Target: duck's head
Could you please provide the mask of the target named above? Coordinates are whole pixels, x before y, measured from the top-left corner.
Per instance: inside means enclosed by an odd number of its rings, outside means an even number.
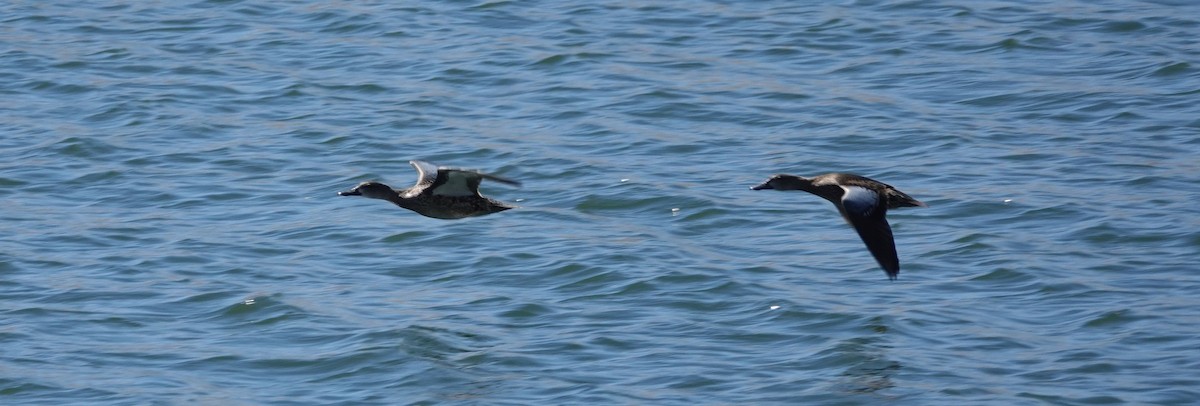
[[[386,200],[395,195],[396,195],[396,191],[383,183],[375,182],[363,182],[352,189],[348,191],[339,192],[339,196],[361,196],[369,198],[380,199]]]
[[[766,181],[756,186],[752,186],[750,190],[763,190],[767,189],[782,190],[796,190],[801,189],[801,185],[811,183],[808,179],[798,176],[783,174],[775,174]]]

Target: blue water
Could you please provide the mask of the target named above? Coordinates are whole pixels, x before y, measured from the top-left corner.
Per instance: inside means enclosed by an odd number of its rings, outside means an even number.
[[[426,405],[711,404],[1107,405],[1200,403],[1200,205],[1200,5],[1186,1],[753,2],[687,1],[638,3],[577,1],[263,2],[213,0],[110,3],[49,1],[0,3],[0,404]],[[774,173],[813,174],[849,171],[885,181],[931,206],[889,212],[903,266],[898,282],[890,282],[831,204],[806,193],[747,190]],[[403,187],[416,181],[409,159],[481,169],[524,182],[520,189],[485,181],[483,193],[522,208],[453,222],[428,218],[376,201],[335,194],[370,178]]]

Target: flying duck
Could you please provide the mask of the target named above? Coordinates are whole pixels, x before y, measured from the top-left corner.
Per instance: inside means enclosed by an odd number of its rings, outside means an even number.
[[[802,190],[819,196],[833,203],[848,223],[853,226],[871,253],[891,280],[896,280],[900,267],[892,231],[885,217],[887,210],[902,207],[926,207],[926,205],[889,185],[861,176],[842,173],[831,173],[808,178],[784,174],[774,175],[762,184],[750,188],[754,190],[772,189],[777,190]]]
[[[418,182],[412,187],[401,190],[395,190],[385,184],[371,181],[362,183],[348,191],[339,192],[339,196],[359,196],[385,200],[428,217],[442,219],[457,219],[468,217],[485,215],[511,209],[517,207],[482,196],[477,189],[484,178],[508,184],[519,186],[519,182],[473,170],[440,167],[424,161],[413,160],[409,162],[418,172]]]

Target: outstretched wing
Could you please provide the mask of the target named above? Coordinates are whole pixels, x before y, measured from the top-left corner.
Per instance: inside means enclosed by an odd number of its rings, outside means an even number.
[[[417,184],[406,193],[405,197],[411,197],[422,194],[426,194],[442,196],[480,196],[478,189],[483,179],[488,179],[512,185],[520,186],[520,183],[509,179],[473,170],[447,167],[439,167],[427,162],[414,160],[410,162],[418,171],[420,178]]]
[[[439,168],[437,176],[437,181],[430,188],[432,195],[445,196],[479,196],[478,188],[483,178],[478,172],[460,170],[445,168]]]
[[[899,272],[899,262],[892,231],[886,219],[887,201],[882,201],[879,194],[871,189],[858,186],[842,186],[845,191],[842,198],[842,215],[854,228],[871,253],[886,273],[890,279],[895,279]]]
[[[403,198],[411,198],[423,194],[437,183],[439,176],[439,169],[437,166],[427,162],[417,160],[413,160],[409,162],[418,172],[418,179],[415,185],[403,193]]]

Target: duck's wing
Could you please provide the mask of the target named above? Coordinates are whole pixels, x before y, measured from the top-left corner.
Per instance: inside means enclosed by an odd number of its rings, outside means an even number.
[[[887,202],[885,197],[874,189],[860,186],[842,186],[845,191],[842,197],[840,208],[844,217],[854,228],[871,253],[886,273],[890,279],[895,280],[899,272],[899,262],[892,231],[886,219]]]
[[[519,182],[505,178],[480,172],[475,170],[445,167],[441,167],[422,161],[411,161],[410,163],[419,171],[420,178],[417,184],[406,193],[406,197],[411,197],[423,194],[442,196],[480,196],[478,189],[483,179],[488,179],[508,184],[519,186]]]
[[[473,170],[463,169],[459,169],[445,168],[445,169],[458,171],[469,172],[479,176],[483,179],[487,179],[507,184],[514,186],[521,186],[521,183],[518,181],[486,173]]]
[[[903,207],[926,207],[926,204],[917,200],[888,184],[862,176],[849,174],[838,174],[838,183],[845,186],[862,186],[868,188],[882,191],[886,197],[887,208],[892,209]]]
[[[477,190],[483,178],[480,173],[472,171],[444,168],[439,168],[436,182],[430,187],[431,195],[448,196],[481,196]]]
[[[422,194],[431,189],[439,181],[439,169],[436,165],[423,161],[413,160],[408,162],[417,170],[418,176],[416,184],[402,193],[403,198],[412,198]]]

